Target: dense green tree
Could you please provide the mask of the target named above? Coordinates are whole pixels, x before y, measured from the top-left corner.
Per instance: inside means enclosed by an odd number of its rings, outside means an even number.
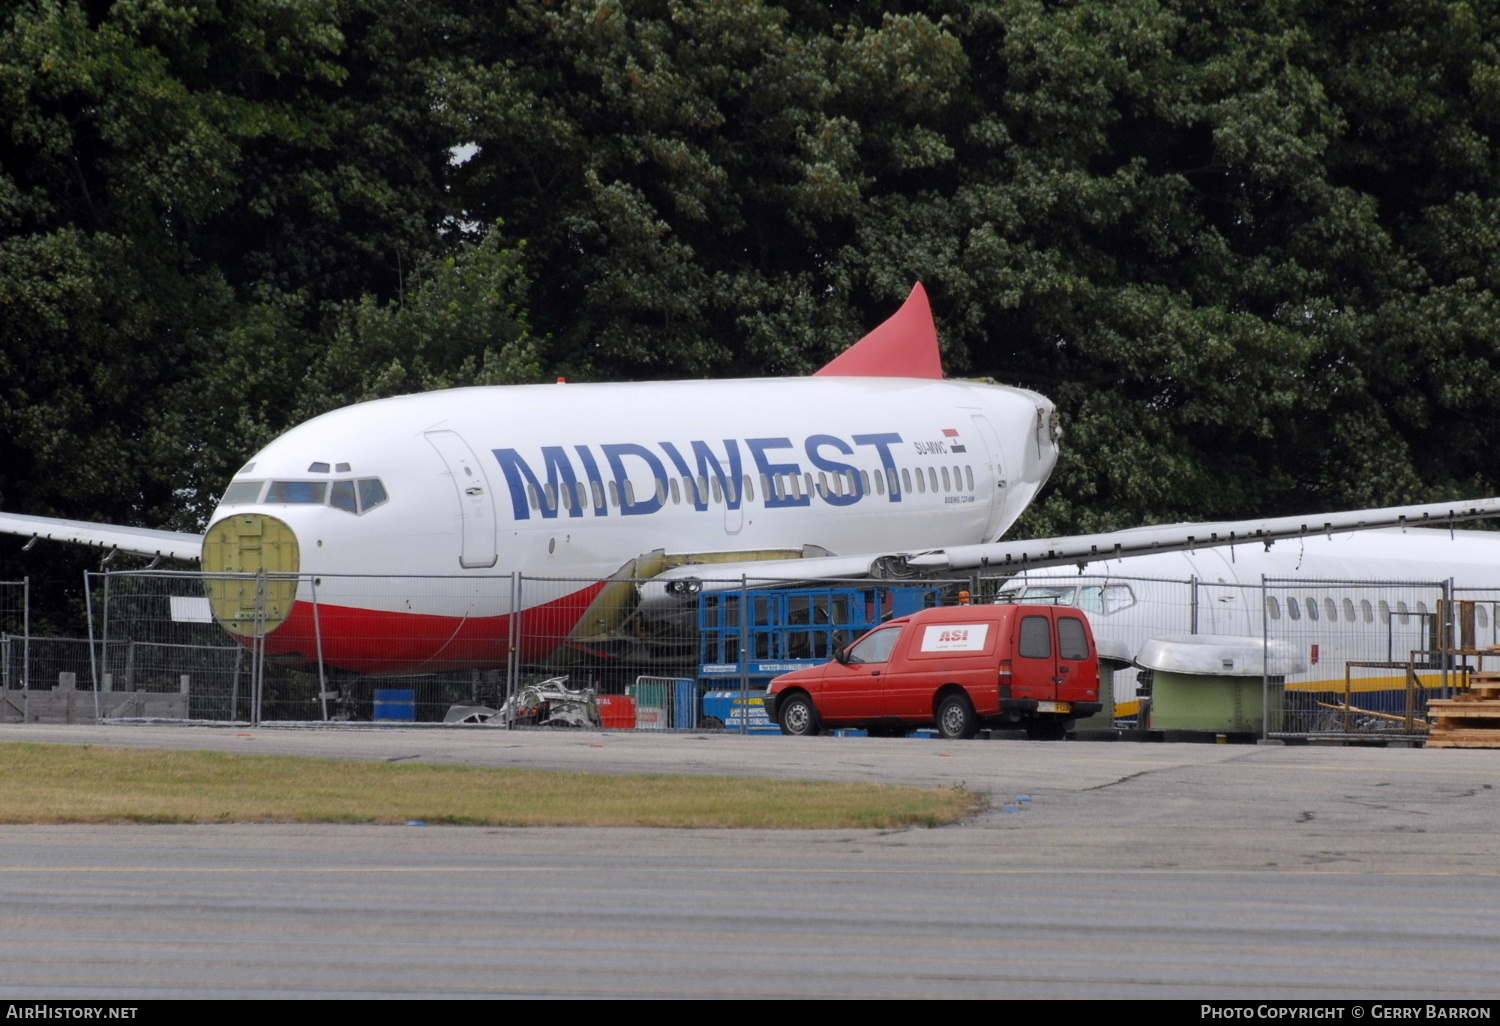
[[[1060,403],[1068,435],[1056,482],[1021,528],[1048,532],[1406,501],[1497,490],[1489,413],[1499,399],[1496,242],[1500,240],[1500,9],[1450,0],[1240,5],[1202,0],[889,0],[883,5],[795,0],[439,0],[416,7],[350,0],[300,3],[28,0],[3,6],[0,40],[0,278],[0,509],[192,528],[238,461],[277,431],[327,408],[398,390],[485,381],[809,373],[889,313],[919,278],[933,295],[949,371],[1032,386]]]

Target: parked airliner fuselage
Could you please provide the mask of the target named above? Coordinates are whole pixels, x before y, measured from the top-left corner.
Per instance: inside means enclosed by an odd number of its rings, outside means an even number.
[[[255,628],[246,591],[216,593],[216,614],[240,634],[267,631],[272,653],[316,657],[349,669],[388,674],[504,662],[513,594],[495,580],[514,573],[567,580],[528,583],[519,607],[527,611],[523,658],[538,658],[567,640],[608,577],[642,572],[632,561],[655,551],[690,559],[733,552],[742,558],[879,552],[994,540],[1014,522],[1046,480],[1056,459],[1056,424],[1051,402],[1022,388],[917,378],[817,377],[800,379],[518,386],[461,389],[381,400],[334,411],[287,432],[254,456],[231,482],[204,542],[205,571],[300,574],[294,596],[284,583],[261,627]]]

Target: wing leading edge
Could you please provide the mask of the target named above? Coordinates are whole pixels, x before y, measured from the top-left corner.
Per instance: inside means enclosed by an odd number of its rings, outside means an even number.
[[[143,528],[109,525],[81,521],[0,513],[0,533],[89,545],[103,549],[118,550],[147,557],[160,557],[194,561],[200,560],[203,540],[200,535]]]
[[[1275,541],[1317,535],[1406,526],[1440,526],[1500,516],[1500,497],[1476,500],[1241,521],[1160,525],[1091,535],[958,546],[915,552],[820,557],[706,566],[682,566],[664,572],[642,588],[642,604],[680,602],[684,595],[702,590],[730,590],[740,587],[741,580],[754,587],[778,580],[810,580],[871,577],[888,579],[980,569],[1018,571],[1154,553],[1261,543],[1267,545]]]

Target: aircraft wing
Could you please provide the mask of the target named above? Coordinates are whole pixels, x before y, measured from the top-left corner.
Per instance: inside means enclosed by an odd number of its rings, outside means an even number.
[[[133,527],[107,525],[81,521],[0,513],[0,533],[19,535],[56,541],[77,543],[149,557],[166,557],[197,562],[201,557],[203,539],[201,535]]]
[[[1248,544],[1270,544],[1277,540],[1371,529],[1410,526],[1439,526],[1500,516],[1500,497],[1475,500],[1241,521],[1159,525],[1091,535],[955,546],[939,549],[882,554],[817,557],[746,563],[680,566],[664,572],[640,588],[643,606],[674,604],[702,590],[732,590],[742,585],[763,586],[769,581],[856,578],[894,579],[975,570],[1017,571],[1153,553]]]

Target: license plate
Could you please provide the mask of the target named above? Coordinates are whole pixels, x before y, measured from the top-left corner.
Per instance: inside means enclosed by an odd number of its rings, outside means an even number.
[[[1072,706],[1071,702],[1038,701],[1037,711],[1041,713],[1070,713]]]

